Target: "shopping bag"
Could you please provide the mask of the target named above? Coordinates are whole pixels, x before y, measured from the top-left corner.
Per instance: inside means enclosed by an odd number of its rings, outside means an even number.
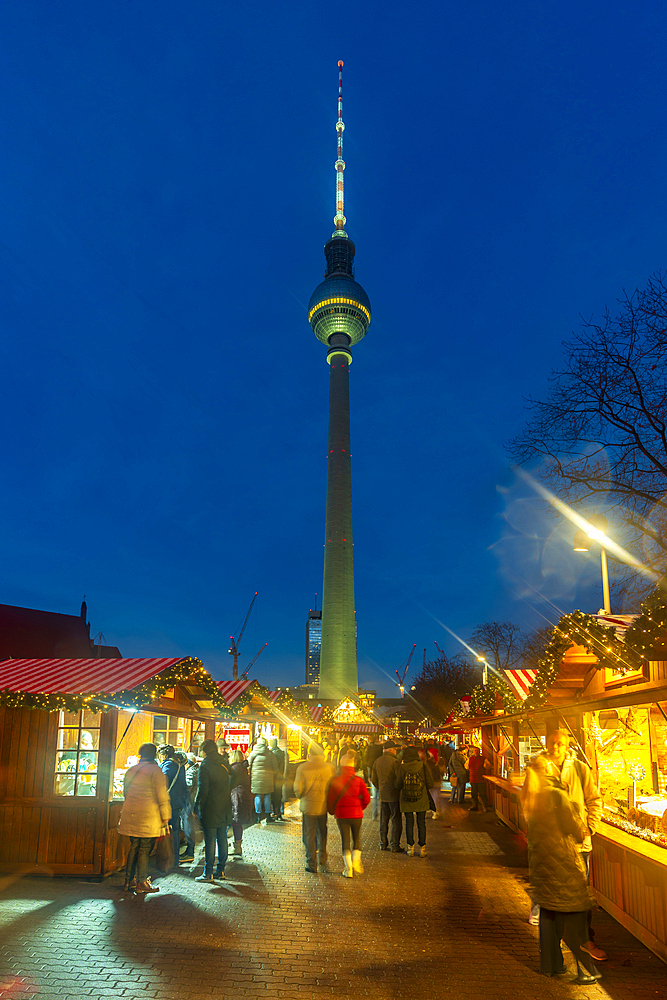
[[[158,839],[155,849],[155,864],[158,870],[166,875],[174,865],[174,854],[171,833],[168,829],[164,835]]]
[[[204,839],[203,829],[199,817],[193,812],[189,810],[182,818],[182,828],[187,841],[193,842],[195,846],[201,843]]]
[[[130,837],[122,834],[117,834],[116,857],[116,864],[118,869],[123,869],[126,864],[127,856],[130,846]]]

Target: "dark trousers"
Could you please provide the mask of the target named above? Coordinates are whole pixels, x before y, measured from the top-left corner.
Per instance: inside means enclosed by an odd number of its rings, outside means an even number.
[[[480,782],[471,782],[470,784],[472,803],[472,809],[479,809],[481,802],[481,805],[484,810],[488,809],[488,804],[486,792],[485,781]]]
[[[389,802],[381,801],[380,822],[380,840],[383,847],[392,846],[390,847],[395,848],[399,846],[402,832],[402,818],[398,801],[394,802]],[[391,828],[389,833],[390,821],[391,819]]]
[[[232,823],[233,836],[235,842],[241,842],[243,835],[243,823]]]
[[[143,838],[130,836],[130,846],[126,863],[126,878],[131,881],[135,876],[139,882],[145,881],[148,876],[148,862],[149,856],[153,848],[156,838]]]
[[[274,791],[271,795],[272,810],[275,817],[281,816],[283,812],[282,797],[282,788],[274,790]]]
[[[221,827],[203,827],[205,843],[205,863],[204,874],[208,876],[213,875],[213,870],[216,852],[216,843],[217,847],[218,862],[216,871],[223,873],[228,855],[227,826]]]
[[[318,865],[318,851],[320,866],[327,863],[327,814],[319,815],[302,815],[302,838],[305,849],[307,867],[317,870]]]
[[[180,849],[181,817],[181,810],[172,808],[172,816],[171,820],[172,830],[172,845],[174,853],[174,866],[178,865],[179,861]]]
[[[458,786],[452,789],[450,802],[454,802],[463,803],[465,798],[466,782],[462,779],[458,779]]]
[[[404,816],[406,836],[407,842],[410,847],[414,844],[414,819],[416,816],[416,822],[417,826],[419,847],[425,846],[426,840],[426,824],[425,820],[426,814],[425,810],[418,812],[405,812]]]
[[[337,818],[337,822],[341,836],[342,847],[343,853],[361,849],[360,834],[362,818]]]
[[[560,945],[561,939],[572,952],[577,962],[577,971],[589,975],[597,975],[597,968],[589,955],[581,950],[581,946],[588,941],[587,911],[563,912],[550,910],[540,907],[539,936],[541,972],[547,975],[554,975],[562,971],[565,965]]]

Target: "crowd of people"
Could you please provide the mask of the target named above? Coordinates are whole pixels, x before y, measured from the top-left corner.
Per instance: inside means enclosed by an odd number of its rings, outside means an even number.
[[[173,865],[194,863],[196,845],[203,842],[203,871],[194,881],[211,883],[224,877],[229,854],[228,831],[232,831],[234,856],[242,857],[244,828],[255,822],[260,828],[285,820],[285,804],[293,794],[299,800],[306,873],[329,872],[328,817],[334,817],[340,836],[344,878],[362,875],[361,830],[365,810],[371,805],[370,822],[379,821],[379,850],[425,858],[428,818],[437,819],[443,812],[448,794],[452,803],[463,804],[470,785],[470,811],[488,810],[484,776],[490,767],[479,747],[390,739],[381,743],[374,737],[364,741],[344,739],[332,744],[310,741],[306,760],[297,765],[292,784],[288,749],[274,740],[258,739],[248,754],[206,739],[195,756],[168,745],[143,744],[138,763],[127,771],[124,783],[125,799],[117,831],[129,838],[124,889],[142,894],[160,891],[148,875],[149,858],[159,839],[172,845]],[[526,819],[532,906],[529,921],[539,925],[541,971],[549,977],[566,974],[560,941],[564,941],[576,957],[578,983],[592,983],[601,977],[593,960],[604,961],[607,955],[595,944],[591,919],[593,900],[589,886],[590,839],[601,819],[601,799],[589,767],[571,751],[571,736],[559,730],[548,735],[545,748],[528,764],[523,781],[522,804]]]

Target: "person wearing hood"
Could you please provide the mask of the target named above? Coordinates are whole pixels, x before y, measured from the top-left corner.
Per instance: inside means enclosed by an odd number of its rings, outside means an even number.
[[[400,792],[399,805],[404,818],[407,844],[407,855],[426,857],[426,811],[430,808],[428,792],[430,777],[425,764],[420,758],[417,747],[406,747],[399,766],[396,785]],[[414,828],[415,816],[418,833],[418,850],[415,849],[414,836]]]
[[[275,757],[270,750],[265,739],[260,738],[248,758],[251,781],[251,790],[255,798],[255,811],[262,827],[273,821],[271,816],[272,802],[272,795],[275,784],[275,778],[278,768]]]
[[[181,815],[186,811],[189,803],[189,793],[186,778],[186,770],[184,762],[184,755],[168,743],[160,747],[162,759],[161,768],[165,776],[171,805],[172,815],[171,825],[172,833],[172,845],[174,853],[174,867],[178,866],[180,858]]]
[[[230,775],[219,753],[215,741],[208,739],[203,742],[201,749],[204,759],[199,767],[195,811],[199,815],[204,833],[205,851],[205,865],[203,874],[194,880],[200,882],[213,882],[214,878],[225,879],[224,870],[228,855],[227,829],[232,821],[232,807],[230,789]],[[214,873],[216,843],[218,859],[217,866]]]
[[[343,877],[352,878],[354,873],[363,874],[363,867],[361,861],[361,827],[364,810],[371,800],[364,781],[355,775],[356,758],[354,753],[348,753],[340,760],[340,774],[332,780],[328,794],[328,812],[335,816],[341,835],[344,864]]]
[[[330,783],[335,772],[333,765],[326,761],[323,748],[312,742],[308,749],[308,760],[297,768],[294,781],[294,792],[300,798],[299,807],[302,813],[302,838],[306,855],[306,872],[318,873],[318,853],[320,870],[325,872],[329,871],[327,861],[327,795]]]

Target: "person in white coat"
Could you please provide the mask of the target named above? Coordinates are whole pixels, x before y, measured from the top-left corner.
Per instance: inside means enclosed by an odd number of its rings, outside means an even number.
[[[140,761],[126,772],[124,780],[124,801],[118,826],[118,833],[130,837],[130,845],[126,865],[124,890],[140,893],[158,892],[160,887],[153,886],[148,875],[148,859],[156,838],[168,831],[171,817],[171,808],[165,775],[155,761],[157,747],[152,743],[146,743],[139,748]]]

